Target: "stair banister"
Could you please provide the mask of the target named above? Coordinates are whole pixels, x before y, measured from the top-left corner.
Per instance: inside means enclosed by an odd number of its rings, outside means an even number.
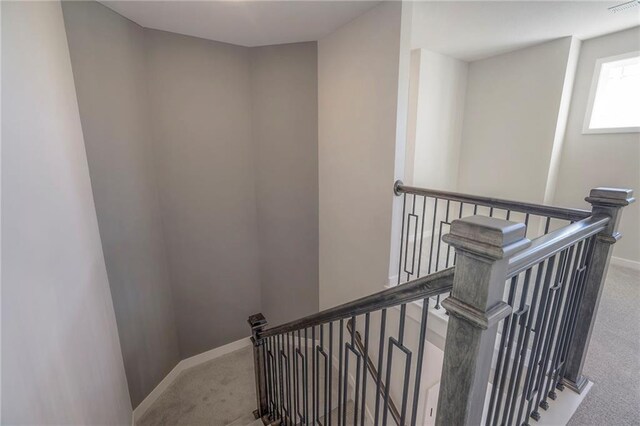
[[[442,303],[450,315],[446,340],[436,425],[490,423],[511,424],[513,419],[518,424],[530,416],[536,420],[540,418],[539,407],[546,410],[549,406],[548,399],[557,399],[556,389],[562,390],[565,385],[578,393],[583,390],[587,382],[581,372],[586,354],[613,245],[621,237],[617,231],[622,208],[634,201],[631,190],[597,188],[585,199],[594,206],[589,216],[531,241],[525,238],[526,225],[484,216],[472,216],[453,221],[450,230],[442,239],[456,250],[457,259],[451,296]],[[487,415],[483,418],[499,323],[504,319]],[[523,375],[528,337],[531,331],[535,336],[528,371]],[[527,289],[534,275],[536,283],[533,296]],[[510,281],[509,300],[505,302],[505,283]],[[508,389],[503,387],[507,373],[510,377]],[[516,395],[519,383],[523,385],[521,397]],[[535,327],[530,316],[535,309],[536,315]],[[514,330],[520,330],[514,347]],[[536,294],[545,293],[540,300]],[[517,358],[510,362],[509,355]]]
[[[408,186],[403,184],[399,179],[394,185],[394,193],[397,195],[406,194],[410,194],[459,202],[467,204],[483,206],[512,211],[527,213],[541,216],[573,221],[578,221],[591,216],[591,211],[580,209],[559,207],[525,202],[473,195],[453,192]]]
[[[290,383],[289,377],[274,377],[273,358],[270,362],[266,353],[273,353],[273,340],[297,331],[299,341],[301,330],[312,329],[311,336],[304,335],[305,348],[310,337],[314,342],[313,355],[322,345],[322,336],[319,345],[315,341],[314,328],[322,325],[339,323],[341,328],[344,320],[354,321],[357,316],[401,306],[401,318],[405,315],[405,304],[419,300],[423,302],[423,321],[420,326],[423,334],[426,330],[426,314],[429,298],[439,296],[452,290],[454,268],[448,268],[405,284],[388,289],[303,318],[270,328],[266,328],[267,321],[263,315],[259,313],[251,316],[248,321],[252,330],[252,337],[256,385],[257,409],[254,413],[256,418],[262,418],[265,424],[278,420],[285,424],[294,423],[309,424],[317,419],[315,386],[312,387],[312,404],[307,403],[307,381],[302,387],[303,399],[298,407],[305,414],[300,414],[296,410],[283,414],[283,408],[277,406],[278,400],[282,401],[285,392],[288,398],[293,392],[295,406],[298,394],[298,384],[293,389],[285,387]],[[383,388],[381,377],[376,378],[377,396],[384,389],[384,401],[382,411],[385,415],[390,408],[388,366],[386,384]],[[347,382],[341,370],[338,377],[341,381],[340,390],[347,390]],[[367,350],[354,347],[353,351],[363,351],[362,357],[368,361]],[[338,410],[342,409],[343,420],[345,415],[343,398],[342,403],[338,401]],[[416,414],[414,408],[411,418],[411,424],[415,424]],[[358,396],[356,391],[355,403],[365,405],[365,400],[357,401]],[[315,368],[311,378],[315,380],[318,375]],[[314,407],[311,415],[306,411],[309,406]],[[407,420],[403,421],[400,413],[400,424],[408,424]],[[397,412],[396,408],[391,415],[395,420]],[[353,333],[351,345],[355,344],[355,333]],[[414,396],[414,407],[418,396],[417,390]],[[419,386],[419,373],[414,383]],[[367,329],[365,325],[365,343],[367,338]],[[306,348],[303,362],[307,359]],[[307,374],[305,366],[304,376],[306,381]],[[384,332],[384,319],[381,328]],[[329,346],[329,357],[331,354],[331,346]],[[341,348],[340,361],[343,354]],[[377,375],[382,372],[378,368]],[[351,330],[355,331],[354,323]],[[419,351],[418,358],[422,358]],[[390,334],[388,339],[393,340]],[[271,347],[268,342],[272,340]],[[297,356],[295,363],[297,369]],[[287,405],[288,410],[292,405]]]
[[[526,228],[524,224],[483,216],[472,216],[452,222],[449,234],[443,240],[455,248],[457,256],[452,294],[441,303],[450,314],[446,338],[445,349],[437,413],[436,424],[444,426],[477,424],[482,415],[499,321],[511,313],[511,307],[502,300],[508,267],[509,256],[528,247],[531,243],[525,236]]]
[[[622,210],[626,206],[634,202],[633,191],[629,189],[595,188],[590,191],[590,196],[584,199],[592,205],[592,214],[608,216],[610,220],[606,226],[596,237],[591,263],[585,279],[585,291],[582,302],[579,307],[576,321],[577,325],[570,342],[565,377],[563,383],[576,392],[581,393],[589,381],[583,376],[582,371],[602,292],[613,248],[613,244],[620,239],[621,235],[618,231]]]
[[[601,214],[595,215],[574,223],[533,240],[531,246],[524,250],[512,256],[509,260],[507,275],[507,279],[512,277],[556,253],[569,247],[577,241],[582,240],[600,232],[605,229],[610,220],[609,216]]]
[[[264,338],[323,324],[329,322],[352,317],[376,310],[397,306],[441,294],[450,290],[453,279],[454,268],[449,268],[423,277],[401,286],[396,286],[317,313],[309,316],[267,329],[261,330],[258,334],[259,338]]]

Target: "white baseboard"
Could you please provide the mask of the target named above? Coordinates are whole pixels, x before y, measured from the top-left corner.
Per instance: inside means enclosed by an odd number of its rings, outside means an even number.
[[[640,262],[622,258],[618,257],[612,257],[611,260],[611,264],[613,265],[625,267],[640,271]]]
[[[177,378],[182,372],[190,368],[251,345],[250,336],[233,342],[228,344],[202,353],[180,361],[165,377],[133,411],[132,416],[132,425],[135,425],[138,420],[143,416],[150,407],[160,396]]]

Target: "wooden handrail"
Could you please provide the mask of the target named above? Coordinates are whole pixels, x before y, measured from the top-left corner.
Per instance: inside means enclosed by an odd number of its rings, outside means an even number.
[[[508,279],[533,266],[580,241],[585,239],[605,229],[611,218],[605,215],[596,215],[568,225],[557,230],[532,240],[531,245],[527,248],[517,253],[509,259],[507,278]]]
[[[539,204],[472,195],[466,194],[415,187],[405,185],[400,181],[396,181],[394,188],[395,195],[406,194],[412,194],[441,199],[496,208],[518,212],[571,221],[578,221],[586,218],[590,216],[591,212],[587,210],[557,207]]]
[[[306,317],[267,329],[262,330],[257,334],[259,339],[299,330],[314,326],[371,312],[381,309],[388,308],[413,301],[436,296],[450,291],[453,284],[454,267],[446,269],[395,287],[340,305]]]

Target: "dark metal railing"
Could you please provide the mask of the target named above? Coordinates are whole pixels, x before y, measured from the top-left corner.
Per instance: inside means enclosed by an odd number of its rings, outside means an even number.
[[[495,367],[488,409],[485,420],[485,425],[512,424],[520,425],[530,416],[536,420],[541,418],[537,407],[548,408],[548,398],[556,399],[556,387],[562,388],[560,381],[564,376],[564,368],[568,347],[575,328],[576,314],[584,293],[584,279],[592,257],[595,235],[605,229],[610,217],[601,216],[588,218],[565,227],[534,240],[530,247],[509,258],[507,289],[504,301],[512,308],[511,314],[504,319],[499,326],[499,348],[495,356]]]
[[[442,241],[442,236],[448,232],[452,221],[474,215],[484,215],[522,223],[527,226],[527,237],[532,238],[542,235],[567,224],[590,217],[590,211],[564,208],[478,196],[407,186],[398,181],[394,185],[395,194],[403,197],[399,261],[395,281],[399,284],[455,265],[456,255],[450,246]],[[440,308],[440,298],[436,298],[436,309]]]
[[[550,403],[565,386],[580,393],[588,382],[581,373],[613,245],[621,237],[617,230],[623,207],[634,201],[631,190],[595,188],[585,200],[592,204],[592,211],[547,206],[410,187],[396,181],[393,191],[403,199],[401,236],[397,286],[270,329],[261,313],[249,318],[253,336],[258,411],[265,423],[320,425],[416,425],[421,421],[425,400],[420,398],[430,298],[447,309],[448,321],[436,419],[436,425],[462,424],[525,425],[540,418],[539,408],[547,409]],[[407,326],[407,303],[421,301],[419,319]]]
[[[394,287],[289,323],[265,329],[266,322],[261,314],[252,316],[249,321],[253,330],[254,350],[259,410],[257,414],[269,422],[278,421],[287,424],[349,425],[379,424],[416,425],[419,414],[418,408],[426,339],[429,299],[451,290],[454,270],[448,269],[413,281],[402,286]],[[421,316],[415,326],[407,327],[406,303],[422,301]]]
[[[535,212],[545,219],[538,226],[538,235],[531,241],[528,223],[477,215],[454,220],[443,241],[454,248],[457,257],[453,289],[450,297],[442,302],[449,315],[436,424],[528,425],[530,417],[538,421],[541,416],[540,408],[549,409],[549,401],[558,398],[557,391],[567,387],[581,393],[587,382],[581,372],[613,244],[620,238],[617,228],[623,207],[634,201],[631,190],[595,188],[586,199],[593,207],[591,212],[584,212],[529,205],[522,209],[529,214]],[[555,218],[571,222],[557,229],[551,229],[549,222]],[[468,353],[478,354],[469,358]]]
[[[365,364],[375,384],[380,390],[380,395],[386,395],[386,387],[371,357],[367,356],[365,360]],[[357,330],[354,330],[353,324],[350,319],[347,323],[347,329],[351,335],[355,335],[355,344],[361,354],[368,353],[360,334]],[[401,425],[401,415],[392,397],[390,395],[388,404],[389,406],[389,411],[396,425]]]

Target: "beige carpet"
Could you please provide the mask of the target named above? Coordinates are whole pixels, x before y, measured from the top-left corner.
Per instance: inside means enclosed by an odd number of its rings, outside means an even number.
[[[617,426],[640,425],[640,272],[626,268],[610,266],[584,369],[585,375],[595,383],[568,424],[572,426],[593,425],[613,425]]]
[[[251,347],[247,347],[185,371],[177,379],[137,423],[138,426],[185,425],[204,425],[223,426],[236,421],[236,424],[245,425],[253,421],[252,413],[256,406],[252,351]]]

